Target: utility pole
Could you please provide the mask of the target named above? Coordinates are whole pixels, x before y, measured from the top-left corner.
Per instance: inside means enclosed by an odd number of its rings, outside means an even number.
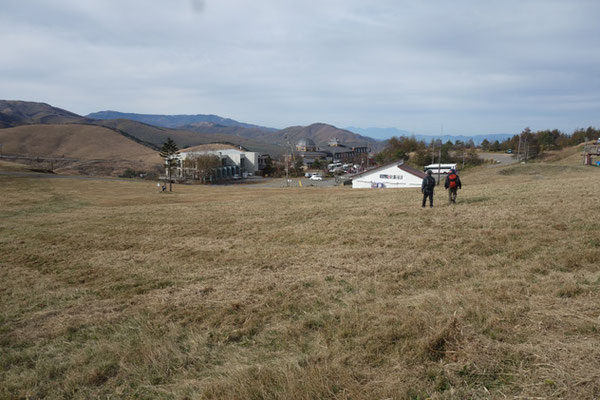
[[[435,141],[433,138],[431,143],[432,151],[432,159],[431,164],[434,164],[435,152]]]
[[[441,142],[440,140],[439,147],[438,164],[438,176],[437,183],[439,186],[440,182],[440,178],[441,162],[441,153],[442,145],[441,147]]]
[[[441,162],[441,156],[442,144],[442,140],[440,136],[439,142],[439,146],[438,165],[438,176],[437,183],[439,186],[440,182],[440,178]],[[441,126],[441,136],[443,136],[443,123]]]
[[[465,150],[466,152],[465,144],[463,144],[463,148],[462,163],[462,170],[464,170],[465,160]]]
[[[286,151],[286,186],[289,187],[289,142],[287,143],[288,145]]]
[[[517,161],[520,162],[521,160],[521,144],[522,134],[519,134],[519,141],[517,153]]]

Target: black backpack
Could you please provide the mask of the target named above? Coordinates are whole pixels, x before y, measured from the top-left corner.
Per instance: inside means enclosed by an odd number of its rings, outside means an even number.
[[[434,189],[436,184],[435,180],[432,176],[428,176],[424,179],[426,179],[424,190],[429,193],[429,192],[433,192]]]

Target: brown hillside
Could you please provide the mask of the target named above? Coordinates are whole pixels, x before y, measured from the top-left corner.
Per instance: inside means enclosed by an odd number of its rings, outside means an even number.
[[[290,127],[277,131],[262,129],[225,126],[207,123],[191,124],[184,127],[186,129],[201,133],[211,133],[232,134],[257,141],[285,146],[288,141],[294,143],[303,138],[309,138],[315,141],[319,145],[326,146],[328,142],[334,138],[339,139],[342,143],[352,146],[362,146],[366,145],[372,148],[373,151],[380,151],[383,147],[383,143],[374,139],[356,134],[347,130],[341,129],[331,125],[321,123],[317,123],[307,126],[298,126]]]
[[[0,128],[3,128],[28,124],[48,124],[71,123],[79,123],[88,121],[87,119],[71,112],[42,103],[21,101],[0,100]]]
[[[352,132],[330,125],[321,123],[317,123],[307,126],[296,126],[287,128],[278,132],[281,138],[285,137],[292,142],[295,142],[302,138],[311,138],[317,145],[326,146],[328,142],[334,138],[338,139],[344,144],[351,146],[362,146],[367,145],[374,151],[379,151],[382,143],[374,139],[356,134]]]
[[[218,128],[204,127],[207,129],[200,132],[174,129],[158,127],[135,121],[123,119],[116,119],[114,120],[95,120],[94,124],[111,128],[116,130],[145,143],[159,147],[170,138],[178,145],[180,149],[203,144],[222,143],[230,144],[234,146],[240,145],[250,150],[269,154],[275,157],[284,154],[285,149],[280,146],[266,142],[222,132]]]
[[[73,124],[67,125],[28,125],[0,130],[0,139],[4,155],[15,155],[31,157],[51,157],[77,159],[77,161],[59,162],[52,163],[54,171],[61,173],[70,173],[90,175],[118,175],[128,168],[136,170],[156,170],[163,162],[156,151],[135,142],[112,130],[96,126]],[[48,162],[42,159],[37,165],[35,160],[29,161],[39,168],[49,168]]]
[[[213,143],[215,144],[206,144],[185,148],[185,151],[213,151],[218,150],[235,149],[239,149],[239,147],[227,144]]]
[[[23,101],[0,100],[0,129],[24,125],[43,124],[93,124],[105,127],[118,132],[127,137],[141,144],[158,149],[169,137],[175,141],[180,148],[212,143],[229,143],[233,145],[240,145],[251,150],[270,154],[275,157],[282,155],[285,151],[282,147],[268,142],[264,143],[251,137],[238,134],[246,128],[232,127],[228,128],[209,124],[196,132],[186,130],[163,128],[132,120],[124,119],[97,120],[80,116],[74,113],[43,103]]]

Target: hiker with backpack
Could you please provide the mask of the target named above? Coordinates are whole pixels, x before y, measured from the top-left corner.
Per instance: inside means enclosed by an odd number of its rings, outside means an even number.
[[[444,186],[449,192],[449,203],[456,203],[457,191],[459,189],[461,189],[462,185],[459,177],[454,169],[451,169],[450,172],[446,178]]]
[[[427,198],[429,197],[429,201],[431,209],[433,206],[433,198],[434,190],[436,183],[435,179],[432,176],[432,171],[428,170],[426,175],[422,182],[421,190],[423,194],[423,198],[422,205],[423,209],[425,207]]]

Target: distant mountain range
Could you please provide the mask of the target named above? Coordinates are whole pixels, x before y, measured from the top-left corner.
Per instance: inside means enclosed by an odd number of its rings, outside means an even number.
[[[190,115],[162,115],[148,114],[126,113],[108,110],[92,113],[85,116],[88,118],[104,120],[121,119],[126,119],[140,122],[152,125],[170,128],[180,128],[186,126],[191,126],[214,125],[226,127],[258,128],[262,130],[277,131],[277,129],[260,126],[236,121],[232,119],[222,117],[215,115],[206,115],[202,114]]]
[[[141,151],[137,146],[123,146],[124,142],[116,140],[109,131],[116,133],[137,144],[155,151],[169,138],[173,139],[181,149],[199,145],[219,143],[242,147],[250,150],[268,154],[275,158],[280,157],[292,148],[300,139],[307,138],[311,139],[319,146],[324,147],[334,138],[346,146],[368,146],[374,154],[385,148],[387,141],[381,139],[396,136],[413,136],[410,132],[393,128],[355,128],[341,129],[325,123],[316,123],[306,126],[293,126],[281,130],[241,122],[214,115],[159,115],[124,113],[113,111],[102,111],[83,116],[44,103],[0,100],[0,130],[28,125],[33,127],[27,130],[12,130],[10,142],[4,145],[4,151],[8,153],[10,148],[14,147],[15,151],[20,152],[17,138],[11,137],[25,131],[32,138],[28,145],[31,149],[31,143],[48,138],[48,146],[37,146],[36,148],[49,150],[53,143],[60,143],[60,126],[69,125],[65,132],[69,132],[70,137],[79,140],[69,139],[69,143],[82,143],[94,136],[88,132],[105,135],[107,139],[106,143],[98,147],[90,147],[88,158],[93,158],[97,148],[105,147],[109,150],[112,142],[116,146],[113,153],[124,157],[122,152],[118,152],[116,147],[135,149],[130,151],[133,157]],[[469,136],[447,135],[439,136],[413,135],[418,139],[428,143],[433,139],[467,141],[471,139],[478,144],[485,139],[501,141],[513,135],[507,134]],[[80,151],[61,147],[60,151],[70,152],[78,158],[85,158]],[[90,126],[102,127],[107,130],[89,130]],[[81,125],[80,129],[70,125]]]
[[[414,136],[417,140],[424,141],[425,143],[429,143],[433,140],[441,139],[444,142],[450,141],[455,142],[458,140],[465,142],[472,140],[477,146],[486,139],[491,142],[497,140],[501,142],[515,135],[502,133],[498,134],[471,135],[453,135],[449,134],[445,135],[431,135],[415,134],[408,131],[395,128],[366,128],[348,127],[347,130],[366,136],[368,136],[380,140],[385,140],[394,136],[399,137],[403,136],[408,137]]]
[[[404,136],[408,137],[413,135],[411,132],[394,128],[379,128],[373,127],[367,128],[351,127],[347,127],[346,130],[365,136],[373,138],[377,140],[385,140],[395,136],[397,137]]]
[[[381,141],[330,125],[321,123],[317,123],[307,126],[295,126],[279,130],[267,127],[244,123],[214,115],[163,115],[123,113],[114,111],[102,111],[89,114],[85,117],[101,120],[104,127],[110,121],[133,121],[158,127],[168,128],[199,133],[205,135],[227,135],[227,141],[237,140],[246,148],[248,144],[242,144],[242,139],[279,147],[279,149],[269,148],[266,152],[276,156],[280,155],[282,150],[293,144],[302,138],[310,138],[319,145],[324,146],[331,140],[336,138],[346,145],[350,146],[367,145],[374,151],[380,151],[385,144]],[[232,139],[231,136],[236,137],[240,139]],[[171,137],[178,143],[177,138]]]
[[[37,140],[44,140],[47,131],[54,135],[61,130],[56,127],[64,124],[82,125],[81,130],[86,126],[99,126],[117,133],[128,139],[156,151],[169,137],[174,140],[180,149],[205,144],[220,143],[243,147],[249,150],[268,154],[275,158],[282,156],[301,138],[309,138],[321,146],[326,146],[329,141],[335,138],[348,146],[367,145],[375,152],[380,151],[386,143],[326,124],[318,123],[307,126],[296,126],[280,130],[241,122],[213,115],[162,115],[130,114],[113,111],[104,111],[83,116],[44,103],[0,100],[0,129],[30,125],[34,126]],[[75,128],[69,126],[69,132],[73,134]],[[9,146],[5,146],[3,150],[7,151]],[[107,132],[101,130],[93,132]]]

